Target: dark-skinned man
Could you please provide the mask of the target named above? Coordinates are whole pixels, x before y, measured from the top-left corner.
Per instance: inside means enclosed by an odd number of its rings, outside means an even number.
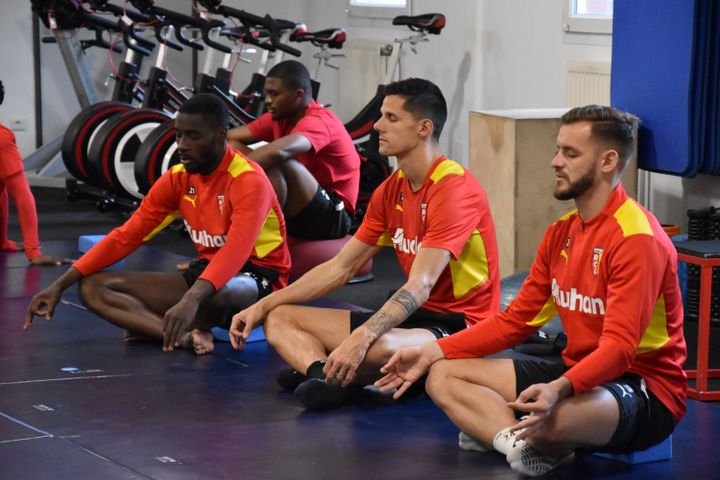
[[[335,239],[347,235],[350,229],[359,190],[360,160],[352,141],[343,124],[335,114],[313,100],[309,72],[300,62],[284,61],[271,68],[267,75],[264,88],[265,102],[268,112],[249,124],[228,131],[228,139],[233,147],[239,149],[264,168],[276,192],[287,221],[288,235],[306,239]],[[269,142],[253,151],[245,147],[260,141]]]
[[[182,345],[202,355],[214,349],[211,328],[226,323],[228,313],[244,308],[287,283],[290,261],[287,248],[283,214],[265,173],[257,164],[227,146],[227,111],[218,97],[200,93],[182,105],[175,120],[178,149],[181,163],[171,168],[152,187],[138,209],[125,224],[117,228],[89,251],[48,287],[34,296],[25,315],[24,328],[29,329],[35,315],[51,318],[64,290],[78,281],[80,298],[89,309],[104,319],[126,330],[126,340],[149,337],[163,340],[163,349],[168,352]],[[199,255],[186,272],[100,272],[106,267],[126,256],[164,227],[181,215]]]

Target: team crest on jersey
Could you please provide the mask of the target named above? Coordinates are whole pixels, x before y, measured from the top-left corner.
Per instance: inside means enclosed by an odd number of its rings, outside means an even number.
[[[592,265],[592,270],[593,276],[597,276],[599,272],[600,268],[600,263],[604,249],[595,247],[593,250]]]
[[[224,203],[224,195],[218,195],[217,197],[218,203],[218,207],[221,214],[223,213]]]
[[[427,212],[427,203],[423,202],[421,205],[421,223],[424,224],[426,220]]]

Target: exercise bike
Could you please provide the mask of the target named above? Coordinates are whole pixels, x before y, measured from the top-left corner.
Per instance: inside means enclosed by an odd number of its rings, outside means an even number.
[[[239,20],[243,26],[232,29],[220,29],[215,34],[254,45],[268,52],[278,51],[298,56],[302,53],[284,43],[283,38],[291,36],[293,32],[304,29],[304,25],[284,20],[274,19],[268,15],[261,17],[229,7],[223,7],[214,11]],[[163,173],[173,165],[179,163],[174,127],[174,120],[169,120],[154,129],[147,137],[138,150],[134,160],[135,178],[140,194],[144,195]],[[208,71],[212,62],[212,49],[208,54],[203,72],[199,73],[195,83],[195,92],[207,92],[219,96],[228,109],[231,128],[249,123],[255,119],[242,108],[224,88],[229,82],[227,67],[233,51],[215,49],[226,53],[223,65],[219,69],[213,78]],[[263,67],[268,59],[267,55],[263,55]],[[218,79],[223,79],[222,84],[218,85]]]

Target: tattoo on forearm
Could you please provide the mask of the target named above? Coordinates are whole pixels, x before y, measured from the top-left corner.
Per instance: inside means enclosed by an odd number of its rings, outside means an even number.
[[[391,297],[389,301],[393,302],[400,306],[406,314],[404,318],[399,318],[388,313],[380,311],[376,313],[365,323],[365,327],[377,338],[400,323],[408,316],[419,308],[418,302],[413,295],[404,289],[400,289]]]
[[[397,304],[405,310],[406,314],[409,316],[419,308],[418,302],[412,294],[406,290],[401,288],[390,298],[390,302],[391,301]]]
[[[365,326],[372,334],[376,339],[392,328],[398,323],[398,319],[387,313],[381,312],[379,311],[372,316],[365,324]]]

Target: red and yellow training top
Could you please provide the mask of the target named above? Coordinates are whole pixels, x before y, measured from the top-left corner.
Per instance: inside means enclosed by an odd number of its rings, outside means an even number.
[[[238,152],[227,148],[220,165],[209,175],[189,174],[181,163],[169,169],[152,187],[136,211],[125,224],[115,229],[77,261],[73,266],[86,276],[122,259],[181,215],[200,257],[211,261],[200,278],[210,282],[218,289],[239,272],[248,260],[257,266],[276,270],[280,275],[273,288],[283,288],[287,283],[290,265],[290,258],[286,242],[285,222],[274,191],[262,168]]]
[[[600,214],[584,222],[575,210],[554,223],[547,229],[530,272],[517,297],[505,311],[474,327],[438,341],[447,358],[472,358],[497,352],[517,344],[559,313],[569,343],[561,356],[569,369],[564,375],[571,381],[575,394],[580,394],[627,372],[635,373],[644,379],[648,387],[679,421],[684,414],[688,378],[682,368],[686,355],[686,345],[683,333],[683,309],[677,274],[677,253],[669,238],[653,215],[625,194],[622,185],[617,185]]]
[[[440,313],[459,312],[465,313],[466,323],[472,325],[499,311],[500,295],[497,246],[494,225],[485,193],[471,173],[457,163],[441,155],[431,166],[420,189],[414,192],[402,170],[398,170],[381,184],[373,194],[362,224],[354,237],[369,245],[392,246],[404,272],[408,276],[420,246],[446,249],[452,254],[449,264],[442,273],[422,308]]]

